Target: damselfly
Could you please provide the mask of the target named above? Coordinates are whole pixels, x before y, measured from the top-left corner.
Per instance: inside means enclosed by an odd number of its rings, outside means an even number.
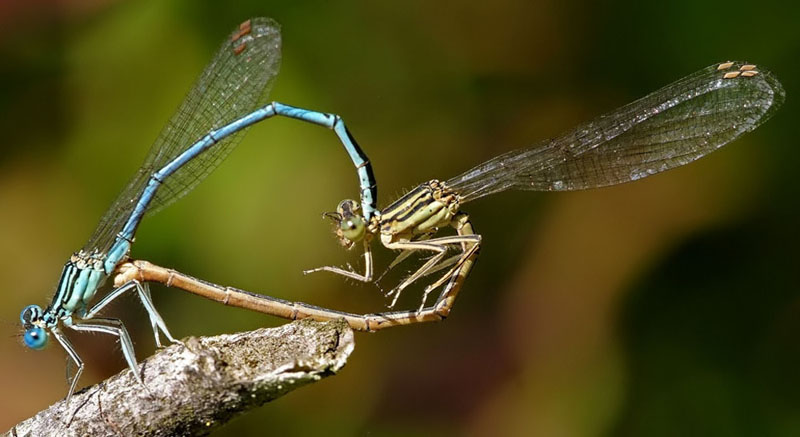
[[[332,129],[341,141],[357,170],[366,218],[375,214],[376,188],[370,164],[340,118],[336,115],[306,110],[274,102],[264,105],[264,101],[279,69],[281,41],[279,24],[269,18],[254,18],[241,24],[222,45],[155,142],[141,167],[105,214],[89,242],[71,257],[64,267],[55,295],[46,310],[32,304],[23,310],[20,317],[25,330],[24,343],[32,349],[43,349],[51,333],[78,367],[69,384],[68,401],[85,366],[74,348],[62,332],[62,327],[76,331],[107,333],[118,337],[124,357],[136,378],[141,382],[131,339],[120,320],[96,317],[104,307],[127,291],[135,291],[148,313],[157,345],[161,345],[159,331],[171,341],[176,342],[153,304],[148,285],[134,280],[119,285],[94,304],[96,293],[110,274],[127,259],[135,233],[143,217],[168,205],[193,189],[217,166],[242,138],[243,130],[251,125],[274,116],[285,116]]]
[[[482,237],[474,232],[468,216],[459,210],[464,203],[509,189],[544,191],[568,191],[607,186],[637,180],[696,160],[757,127],[771,117],[784,101],[784,91],[775,77],[751,64],[740,62],[724,62],[701,70],[634,102],[580,126],[556,138],[531,147],[507,152],[445,182],[433,180],[420,185],[372,216],[354,200],[342,200],[336,211],[325,215],[336,222],[336,235],[346,248],[363,245],[365,260],[364,274],[337,267],[322,267],[307,272],[328,271],[367,283],[374,277],[370,242],[377,237],[386,248],[403,251],[390,265],[389,270],[414,252],[425,251],[434,255],[390,292],[393,306],[404,289],[422,277],[446,269],[445,273],[425,288],[421,305],[417,311],[401,311],[371,314],[352,314],[274,298],[213,284],[143,261],[135,261],[121,265],[115,281],[120,284],[134,279],[163,283],[231,305],[291,319],[311,317],[320,320],[343,318],[355,329],[373,331],[385,327],[440,320],[447,316],[478,254]],[[425,307],[430,292],[444,285],[435,304]],[[440,229],[449,226],[455,228],[455,236],[434,237]],[[460,251],[455,256],[444,258],[451,247]]]

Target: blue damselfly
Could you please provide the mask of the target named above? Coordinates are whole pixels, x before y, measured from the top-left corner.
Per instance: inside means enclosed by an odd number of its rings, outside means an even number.
[[[118,336],[124,357],[137,379],[141,382],[131,339],[122,323],[116,319],[97,317],[98,313],[112,301],[128,291],[135,291],[148,313],[157,345],[161,345],[159,331],[172,342],[176,342],[153,305],[148,284],[133,280],[120,284],[95,303],[96,292],[127,258],[137,229],[144,216],[165,207],[190,191],[208,175],[240,141],[246,128],[260,121],[276,116],[283,116],[330,128],[336,133],[356,168],[366,218],[375,214],[376,188],[369,162],[338,115],[306,110],[275,102],[263,104],[279,69],[281,44],[280,26],[269,18],[253,18],[238,26],[224,42],[155,142],[141,167],[102,218],[96,230],[85,246],[71,257],[64,267],[55,295],[46,310],[32,304],[23,310],[20,317],[25,330],[24,341],[29,348],[42,349],[51,333],[78,367],[71,379],[67,399],[72,395],[85,365],[61,329],[105,333]]]

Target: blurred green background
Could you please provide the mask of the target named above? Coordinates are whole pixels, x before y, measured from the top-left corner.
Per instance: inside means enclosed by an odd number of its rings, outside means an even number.
[[[547,194],[512,192],[486,198],[465,207],[485,242],[477,264],[448,321],[356,336],[356,352],[341,374],[290,394],[219,429],[215,435],[285,434],[372,435],[438,434],[583,436],[604,435],[800,435],[800,257],[797,110],[800,41],[798,3],[738,0],[646,2],[500,1],[439,2],[297,1],[196,2],[192,1],[0,1],[0,245],[0,271],[5,299],[0,304],[0,387],[0,431],[65,396],[65,353],[55,346],[42,353],[26,350],[19,340],[18,313],[25,304],[47,305],[64,262],[89,236],[103,212],[140,163],[153,140],[227,33],[249,16],[270,15],[283,25],[283,66],[272,96],[277,101],[341,114],[374,163],[381,206],[424,180],[450,177],[504,151],[547,138],[711,64],[730,59],[751,61],[773,71],[785,86],[788,101],[775,118],[748,136],[695,164],[632,184],[586,192]],[[273,120],[256,126],[220,168],[184,200],[142,223],[132,255],[212,281],[343,310],[380,311],[387,302],[374,286],[353,284],[326,273],[303,277],[302,269],[358,261],[358,253],[342,251],[319,214],[358,194],[353,169],[332,132],[293,121]],[[181,337],[247,330],[284,321],[219,305],[180,291],[154,287],[156,302],[173,333]],[[80,386],[96,383],[125,367],[118,346],[107,336],[71,335],[88,366]],[[109,312],[125,319],[141,360],[154,351],[145,311],[130,298]],[[420,289],[408,291],[403,306],[415,308]],[[377,267],[386,266],[393,255],[378,247]]]

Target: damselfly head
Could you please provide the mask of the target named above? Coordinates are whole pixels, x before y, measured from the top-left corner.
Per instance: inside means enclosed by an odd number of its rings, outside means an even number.
[[[360,213],[360,207],[359,203],[353,200],[348,199],[341,201],[336,210],[342,217],[337,234],[340,238],[348,241],[352,244],[363,239],[366,231],[366,224]]]
[[[343,247],[350,249],[355,243],[363,239],[366,232],[366,223],[359,213],[360,209],[359,203],[353,200],[347,199],[339,203],[337,207],[337,211],[325,213],[323,216],[332,220],[336,224],[335,233]]]
[[[43,315],[42,309],[36,305],[29,305],[23,309],[20,315],[20,319],[24,328],[23,340],[25,345],[30,348],[36,350],[41,350],[47,345],[49,336],[44,326]]]

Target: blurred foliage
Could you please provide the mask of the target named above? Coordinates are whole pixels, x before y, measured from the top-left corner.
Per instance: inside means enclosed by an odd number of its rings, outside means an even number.
[[[799,435],[800,423],[797,334],[800,330],[798,199],[796,130],[800,33],[795,30],[800,6],[778,1],[571,2],[502,0],[494,2],[292,2],[96,1],[0,2],[0,125],[4,138],[0,160],[0,272],[7,289],[0,310],[7,341],[0,343],[0,368],[6,395],[0,402],[0,428],[7,428],[65,395],[64,354],[56,346],[45,352],[26,351],[17,340],[17,311],[28,303],[47,303],[68,254],[81,246],[226,33],[249,16],[269,15],[283,24],[283,67],[272,96],[278,101],[341,114],[372,160],[379,182],[381,206],[423,180],[450,177],[494,155],[549,137],[712,63],[732,59],[748,60],[772,70],[786,87],[787,103],[775,118],[750,135],[695,164],[633,184],[586,192],[558,194],[505,193],[466,207],[486,245],[448,322],[357,336],[357,351],[341,374],[267,406],[224,427],[216,435],[286,434],[371,435]],[[378,311],[386,303],[375,286],[354,284],[329,275],[301,276],[303,268],[358,261],[358,253],[343,253],[318,214],[357,194],[352,167],[331,132],[287,120],[272,120],[255,127],[220,168],[185,199],[143,223],[132,255],[217,282],[343,310]],[[176,290],[157,288],[155,299],[173,333],[182,336],[239,331],[282,321],[215,304]],[[102,336],[72,336],[88,367],[81,385],[92,384],[125,367],[114,341]],[[110,311],[125,320],[144,359],[154,348],[144,312],[133,298]],[[414,308],[419,295],[410,290],[402,304]],[[378,248],[378,269],[393,256]]]

